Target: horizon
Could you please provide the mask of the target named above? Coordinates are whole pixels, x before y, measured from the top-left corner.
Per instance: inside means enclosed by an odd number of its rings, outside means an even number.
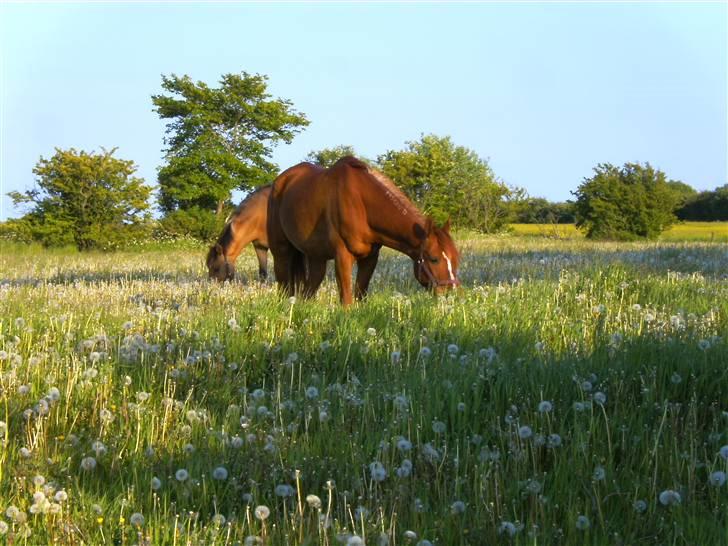
[[[287,99],[312,122],[289,144],[275,147],[272,160],[283,170],[322,148],[349,144],[362,156],[373,158],[430,133],[451,138],[455,144],[474,150],[506,185],[525,188],[530,196],[565,202],[598,163],[646,162],[701,192],[728,183],[728,4],[724,3],[483,3],[469,4],[398,3],[288,4],[228,3],[1,4],[0,11],[1,90],[0,95],[0,221],[22,215],[24,208],[15,208],[6,193],[33,188],[32,170],[40,157],[51,158],[55,147],[89,151],[118,148],[115,157],[134,161],[148,186],[156,186],[156,170],[163,162],[165,122],[154,113],[151,96],[161,93],[161,75],[180,74],[215,87],[223,74],[245,72],[267,75],[270,95]]]

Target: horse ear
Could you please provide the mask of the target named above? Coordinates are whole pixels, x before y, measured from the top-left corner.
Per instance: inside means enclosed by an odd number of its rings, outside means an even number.
[[[442,229],[442,231],[449,235],[450,231],[450,218],[448,217],[447,221],[444,223],[441,229]]]
[[[425,230],[428,236],[431,234],[435,226],[435,224],[432,218],[428,216],[426,219]]]

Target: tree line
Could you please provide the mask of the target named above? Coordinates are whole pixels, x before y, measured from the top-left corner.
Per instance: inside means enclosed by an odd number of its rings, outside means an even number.
[[[56,149],[52,158],[41,157],[33,170],[37,185],[29,191],[8,193],[17,207],[26,205],[30,208],[24,216],[0,224],[0,236],[24,242],[38,242],[48,246],[74,245],[81,250],[121,247],[128,240],[155,236],[190,237],[207,242],[216,236],[235,205],[232,201],[233,190],[247,192],[272,181],[281,169],[271,160],[275,146],[289,143],[311,123],[304,113],[297,111],[291,101],[269,95],[267,76],[244,73],[224,75],[216,88],[186,76],[161,76],[164,93],[150,97],[156,113],[167,122],[164,140],[164,164],[159,168],[156,191],[137,176],[135,162],[114,157],[116,149],[94,152]],[[539,223],[576,223],[588,237],[606,239],[653,238],[677,220],[728,220],[728,184],[711,192],[697,192],[687,184],[667,179],[665,174],[647,164],[630,163],[620,167],[602,163],[576,188],[574,201],[555,203],[529,196],[524,189],[506,185],[474,150],[455,144],[450,137],[429,134],[404,144],[403,149],[386,151],[375,158],[361,158],[393,180],[419,207],[440,223],[450,217],[457,227],[488,233],[500,231],[510,222]],[[358,155],[352,146],[341,145],[312,152],[303,159],[328,167],[344,155]],[[155,192],[160,218],[152,218],[150,199]]]

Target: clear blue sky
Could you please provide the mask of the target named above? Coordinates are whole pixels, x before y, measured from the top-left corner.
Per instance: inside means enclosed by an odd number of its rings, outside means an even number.
[[[117,157],[134,160],[146,182],[154,184],[162,156],[164,126],[152,110],[150,95],[161,92],[160,74],[186,74],[214,85],[221,74],[243,71],[268,75],[272,94],[291,100],[313,123],[290,144],[277,147],[274,159],[282,169],[298,162],[311,150],[347,143],[369,158],[427,133],[446,135],[488,159],[496,174],[509,184],[525,187],[530,194],[563,201],[598,162],[647,161],[700,190],[727,183],[727,5],[683,3],[360,4],[230,4],[61,3],[0,5],[0,42],[2,66],[1,219],[19,215],[4,193],[33,187],[32,169],[40,156],[51,157],[55,147],[94,150],[118,146]]]

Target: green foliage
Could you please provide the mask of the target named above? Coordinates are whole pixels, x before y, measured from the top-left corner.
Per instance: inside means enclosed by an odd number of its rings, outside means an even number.
[[[223,227],[225,222],[225,217],[216,215],[215,213],[197,206],[188,208],[175,210],[169,213],[160,220],[160,227],[162,232],[168,236],[175,238],[189,236],[201,241],[211,241],[219,234]]]
[[[671,181],[673,180],[667,182],[667,186],[675,196],[676,208],[680,208],[697,196],[697,191],[692,186],[680,181]]]
[[[627,163],[621,168],[608,164],[600,164],[594,168],[594,176],[583,181],[576,191],[572,192],[576,197],[575,210],[577,227],[585,231],[588,238],[620,240],[655,239],[677,219],[673,213],[677,199],[675,192],[668,186],[664,172],[653,169],[649,164]]]
[[[508,208],[506,201],[510,191],[496,176],[488,163],[470,149],[455,145],[449,137],[425,135],[419,141],[408,142],[405,149],[397,151],[391,150],[378,157],[378,161],[384,173],[388,176],[421,208],[440,223],[450,217],[458,227],[475,229],[485,232],[492,232],[500,230],[507,220]]]
[[[305,161],[319,165],[327,168],[333,165],[339,159],[346,156],[357,156],[357,155],[353,147],[348,145],[339,145],[331,148],[326,148],[316,151],[312,151],[303,159]],[[366,161],[363,157],[359,159]]]
[[[676,212],[679,219],[693,221],[728,221],[728,183],[711,191],[696,193],[685,201],[682,205]]]
[[[512,220],[515,223],[532,224],[567,224],[574,223],[574,205],[570,202],[551,202],[544,198],[534,197],[527,197],[516,201],[511,200],[512,208]]]
[[[273,99],[267,92],[267,77],[260,75],[243,73],[222,75],[219,88],[210,88],[203,82],[193,82],[189,76],[162,76],[162,88],[172,95],[154,95],[152,99],[160,118],[168,120],[166,143],[166,163],[159,171],[159,205],[165,214],[194,207],[215,212],[218,216],[222,216],[225,202],[230,200],[232,191],[236,189],[246,191],[270,182],[278,171],[278,166],[270,161],[273,146],[281,142],[290,143],[296,134],[309,123],[304,114],[296,112],[289,100]],[[205,230],[205,222],[194,229]],[[195,211],[191,216],[200,216]]]
[[[72,149],[68,150],[56,149],[55,155],[50,159],[40,158],[33,171],[37,178],[37,187],[24,193],[12,192],[8,194],[16,205],[33,204],[32,210],[22,218],[7,222],[2,231],[6,235],[14,235],[17,240],[39,242],[46,246],[63,246],[72,244],[80,250],[103,248],[114,245],[144,233],[148,216],[150,188],[145,186],[142,179],[133,176],[137,168],[133,162],[114,158],[115,149],[108,151],[102,148],[101,155]]]

